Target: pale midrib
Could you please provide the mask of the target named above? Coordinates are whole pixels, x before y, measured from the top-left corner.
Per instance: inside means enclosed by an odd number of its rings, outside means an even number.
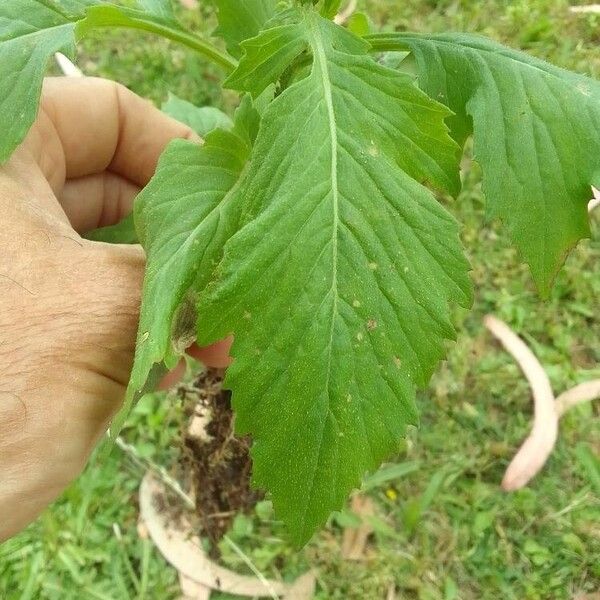
[[[319,66],[328,116],[331,146],[331,171],[333,222],[332,249],[332,281],[330,291],[334,293],[332,308],[330,329],[328,343],[328,353],[325,388],[329,391],[333,345],[333,339],[335,327],[335,322],[338,308],[337,272],[338,250],[339,210],[338,163],[338,146],[337,129],[331,89],[331,82],[327,65],[327,59],[322,40],[318,21],[312,19],[311,24],[312,37],[314,46],[313,51],[315,64]],[[324,419],[319,442],[318,456],[320,457],[323,440],[324,428],[328,419]],[[308,496],[312,496],[316,479],[316,468],[312,474],[312,479]],[[304,525],[310,502],[307,502],[300,520]]]
[[[331,173],[332,195],[333,221],[332,251],[333,255],[331,290],[334,294],[329,340],[327,374],[327,386],[328,388],[331,368],[332,351],[335,322],[338,306],[337,275],[338,249],[339,209],[338,162],[338,144],[336,120],[331,90],[332,86],[329,74],[326,55],[318,25],[313,25],[313,37],[315,46],[314,50],[315,58],[319,66],[328,116],[331,145]]]

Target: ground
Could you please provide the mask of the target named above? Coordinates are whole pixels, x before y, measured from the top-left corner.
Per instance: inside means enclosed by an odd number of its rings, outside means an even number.
[[[343,512],[303,551],[296,555],[279,536],[279,528],[270,524],[269,504],[260,503],[257,517],[237,520],[230,535],[267,575],[292,574],[312,565],[319,570],[319,599],[381,599],[394,587],[397,598],[440,599],[560,599],[600,589],[600,435],[597,406],[581,406],[564,419],[557,448],[545,470],[524,490],[507,496],[498,485],[512,453],[528,431],[532,403],[526,383],[511,359],[496,345],[481,325],[483,316],[491,311],[519,331],[530,343],[547,368],[556,391],[600,375],[600,323],[598,319],[600,240],[600,210],[593,221],[594,241],[583,242],[569,258],[548,301],[539,301],[528,273],[496,224],[486,224],[478,167],[467,162],[464,191],[456,201],[443,200],[461,221],[477,291],[473,312],[457,314],[461,335],[419,401],[423,413],[421,428],[410,433],[402,453],[394,460],[406,474],[369,490],[376,505],[375,533],[362,563],[343,562],[338,551],[343,528],[355,524],[352,515]],[[176,459],[182,411],[176,397],[149,396],[136,409],[124,434],[142,457],[137,463],[117,449],[104,462],[93,461],[81,478],[39,520],[19,536],[0,547],[0,597],[7,599],[170,599],[178,597],[176,576],[148,541],[138,539],[135,494],[147,460],[169,467]],[[559,0],[404,0],[363,0],[373,21],[385,27],[425,31],[460,30],[479,32],[568,68],[600,77],[600,17],[570,15],[567,2]],[[78,62],[87,73],[115,78],[160,104],[169,90],[199,105],[213,103],[230,110],[234,98],[218,94],[219,74],[197,58],[158,39],[127,32],[101,34],[85,43]],[[196,27],[207,31],[213,24],[210,9],[185,16]],[[225,560],[242,569],[241,560],[223,543]]]

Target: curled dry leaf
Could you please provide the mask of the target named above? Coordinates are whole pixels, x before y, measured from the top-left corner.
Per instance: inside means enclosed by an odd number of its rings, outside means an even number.
[[[592,5],[574,6],[570,7],[569,10],[574,13],[585,13],[589,14],[594,13],[600,13],[600,4],[590,4]]]
[[[553,449],[558,435],[558,417],[554,405],[554,395],[548,377],[543,368],[533,353],[523,341],[502,321],[488,314],[484,320],[485,325],[494,336],[500,341],[503,346],[514,358],[521,368],[531,387],[534,400],[534,423],[530,434],[521,447],[506,471],[502,484],[503,490],[512,491],[522,488],[542,468]]]
[[[178,575],[183,596],[183,600],[210,600],[211,589],[201,584],[196,582],[181,573]]]
[[[281,582],[271,581],[264,583],[256,578],[239,575],[210,561],[202,549],[199,539],[190,535],[189,529],[173,522],[158,508],[165,497],[165,491],[161,483],[149,472],[143,477],[139,493],[140,514],[152,539],[165,559],[185,577],[208,588],[242,596],[257,597],[271,596],[269,597],[285,596],[292,587]]]
[[[561,416],[578,404],[600,398],[600,380],[594,380],[577,385],[563,393],[555,400],[548,377],[539,361],[523,341],[502,321],[489,315],[484,320],[485,325],[515,359],[521,368],[530,384],[534,400],[534,423],[530,434],[521,447],[506,471],[502,484],[503,490],[514,491],[524,486],[541,470],[552,451],[558,435],[558,423]]]
[[[55,53],[55,59],[59,67],[65,76],[70,77],[83,77],[83,73],[70,59],[60,52]]]
[[[595,400],[600,398],[600,380],[593,380],[575,386],[559,395],[555,402],[555,409],[559,417],[578,404]]]
[[[310,571],[297,579],[290,587],[282,600],[311,600],[314,596],[316,589],[316,574],[312,571]]]

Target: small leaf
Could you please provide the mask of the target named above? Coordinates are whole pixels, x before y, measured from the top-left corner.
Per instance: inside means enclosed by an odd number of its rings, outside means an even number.
[[[218,27],[214,33],[224,39],[228,52],[237,59],[242,53],[240,43],[245,40],[255,37],[269,20],[276,14],[277,0],[213,0],[218,10]]]
[[[279,26],[266,30],[256,37],[245,41],[241,44],[244,54],[237,69],[229,76],[224,85],[231,89],[250,92],[256,99],[270,84],[275,83],[296,57],[300,55],[308,46],[308,41],[305,36],[303,28],[298,23]]]
[[[368,39],[412,50],[418,64],[420,86],[433,98],[449,106],[456,114],[448,120],[455,138],[461,145],[474,130],[475,158],[482,166],[489,217],[499,217],[506,225],[514,242],[529,265],[540,292],[547,296],[553,280],[569,251],[582,239],[591,236],[587,208],[592,185],[600,186],[600,82],[563,70],[520,52],[509,49],[483,37],[461,34],[420,35],[399,33],[373,36]]]
[[[415,87],[410,77],[379,65],[367,55],[368,45],[307,9],[300,24],[314,58],[311,73],[282,92],[265,112],[247,175],[238,192],[245,199],[244,226],[227,243],[224,260],[198,304],[198,341],[204,345],[234,332],[233,362],[225,383],[232,391],[238,433],[253,435],[253,481],[271,493],[277,517],[284,520],[295,543],[304,543],[333,510],[340,509],[349,491],[396,449],[408,423],[416,423],[415,387],[424,385],[444,351],[444,339],[455,336],[450,320],[450,305],[470,303],[471,285],[455,222],[419,182],[428,181],[445,188],[456,188],[457,148],[448,135],[443,119],[450,113]]]
[[[370,24],[368,18],[366,14],[361,12],[354,12],[348,20],[347,27],[350,31],[356,35],[361,37],[365,36],[370,33]]]
[[[361,490],[365,492],[380,486],[388,482],[397,480],[419,470],[420,464],[415,461],[410,461],[397,464],[388,465],[381,468],[373,474],[365,478]]]
[[[135,228],[133,214],[131,214],[115,225],[96,229],[86,234],[84,238],[94,241],[116,244],[138,244],[138,237]]]
[[[332,19],[338,12],[342,4],[342,0],[323,0],[323,4],[322,8],[321,13],[324,17]]]
[[[233,126],[233,122],[230,117],[220,110],[214,107],[209,106],[205,107],[198,107],[191,103],[179,98],[173,94],[169,94],[169,98],[162,106],[162,111],[179,121],[189,126],[200,136],[204,137],[213,130],[218,128],[226,130],[230,130]]]

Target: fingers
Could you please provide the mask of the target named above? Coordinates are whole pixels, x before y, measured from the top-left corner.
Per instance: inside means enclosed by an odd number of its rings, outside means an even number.
[[[201,348],[195,345],[189,348],[187,353],[194,358],[204,363],[206,366],[216,368],[226,368],[231,364],[232,360],[229,355],[230,350],[233,340],[232,336],[207,347]],[[166,390],[174,386],[181,380],[185,373],[185,362],[182,360],[175,369],[165,376],[159,385],[160,389]]]
[[[159,385],[159,389],[166,391],[177,385],[181,380],[184,377],[186,369],[184,360],[181,360],[175,369],[167,374],[161,381]]]
[[[62,185],[60,180],[56,181],[56,171],[64,165],[64,179],[75,179],[100,173],[108,170],[141,187],[147,183],[154,172],[160,155],[170,140],[177,138],[196,139],[191,129],[166,116],[151,104],[115,82],[93,78],[50,78],[45,81],[42,96],[40,122],[42,127],[49,128],[49,124],[43,124],[43,116],[47,117],[54,131],[34,135],[32,143],[43,144],[34,154],[41,157],[41,165],[54,185]]]
[[[141,188],[119,175],[106,171],[99,174],[90,175],[67,181],[64,186],[59,200],[73,227],[78,233],[82,234],[97,228],[113,225],[119,222],[131,212],[134,200]]]
[[[230,352],[233,341],[233,336],[220,341],[210,346],[201,348],[195,345],[188,349],[188,354],[210,367],[219,368],[225,368],[231,365],[232,360],[229,354]]]

